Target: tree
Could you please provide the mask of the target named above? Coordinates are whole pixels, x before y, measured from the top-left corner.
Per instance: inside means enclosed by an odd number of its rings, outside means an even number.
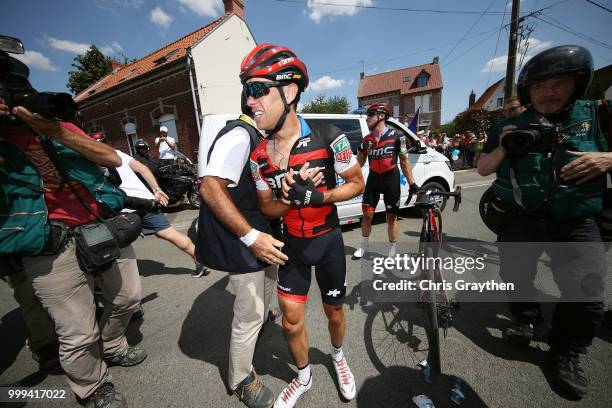
[[[456,132],[455,122],[454,120],[443,124],[439,127],[430,130],[436,134],[445,133],[450,137],[454,136]]]
[[[493,116],[490,112],[484,109],[476,109],[474,110],[467,110],[458,114],[454,120],[455,128],[456,131],[462,133],[466,131],[478,132],[483,131],[488,131],[495,123]]]
[[[69,72],[69,77],[67,85],[73,93],[77,94],[88,87],[95,82],[106,75],[111,71],[110,57],[105,57],[95,45],[91,45],[89,49],[84,54],[80,54],[75,57],[74,61],[71,65],[77,69]]]
[[[330,113],[345,114],[350,111],[350,104],[346,96],[338,96],[326,97],[322,93],[315,98],[315,99],[304,105],[301,111],[303,113]]]

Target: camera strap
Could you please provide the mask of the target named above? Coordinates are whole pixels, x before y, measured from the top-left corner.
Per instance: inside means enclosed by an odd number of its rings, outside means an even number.
[[[39,139],[40,143],[49,158],[53,163],[62,178],[62,182],[66,184],[70,189],[73,194],[77,197],[78,201],[82,204],[84,208],[92,214],[100,223],[104,223],[104,219],[101,218],[85,201],[79,192],[71,185],[70,180],[65,170],[59,163],[59,159],[51,141],[47,137]]]
[[[46,192],[45,191],[45,190],[39,186],[16,178],[11,175],[10,174],[7,170],[2,167],[0,167],[0,176],[3,176],[15,183],[23,186],[35,192],[42,193]]]

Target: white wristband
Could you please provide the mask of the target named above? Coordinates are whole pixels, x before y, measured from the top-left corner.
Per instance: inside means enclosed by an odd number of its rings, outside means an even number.
[[[258,237],[260,231],[256,230],[257,229],[252,228],[250,232],[244,236],[239,238],[246,247],[251,247]]]

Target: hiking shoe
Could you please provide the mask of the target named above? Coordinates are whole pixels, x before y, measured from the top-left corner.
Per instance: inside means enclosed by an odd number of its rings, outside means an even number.
[[[77,401],[86,408],[127,408],[127,403],[123,395],[116,391],[113,384],[109,382],[106,382],[101,385],[90,397],[84,400],[77,398]]]
[[[307,383],[309,384],[304,385],[300,382],[298,377],[294,378],[285,388],[278,397],[274,405],[274,408],[290,408],[294,407],[296,403],[300,396],[310,389],[312,384],[312,375]]]
[[[273,394],[270,389],[265,386],[255,372],[253,371],[232,391],[248,408],[270,408],[274,401]]]
[[[581,364],[579,354],[574,352],[554,354],[554,376],[559,386],[570,395],[575,398],[580,399],[586,395],[589,383],[589,380]]]
[[[534,334],[534,326],[529,323],[523,323],[519,324],[515,324],[511,327],[506,330],[505,334],[506,338],[507,338],[516,344],[525,346],[529,345],[533,338]]]
[[[104,358],[108,366],[118,366],[127,367],[136,365],[140,363],[145,360],[147,356],[147,352],[143,349],[138,347],[128,346],[128,348],[122,353],[118,355],[110,357]]]
[[[345,399],[349,401],[355,398],[356,393],[356,389],[354,377],[347,363],[344,357],[339,360],[331,359],[336,373],[341,394]]]
[[[356,250],[353,255],[354,258],[360,259],[364,256],[365,252],[366,251],[362,248],[360,248]]]

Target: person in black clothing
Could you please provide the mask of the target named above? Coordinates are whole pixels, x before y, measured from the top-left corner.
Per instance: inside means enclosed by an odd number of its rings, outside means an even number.
[[[151,171],[153,175],[157,177],[159,170],[159,163],[151,158],[148,143],[142,139],[138,139],[134,146],[136,153],[133,157],[147,166]]]

